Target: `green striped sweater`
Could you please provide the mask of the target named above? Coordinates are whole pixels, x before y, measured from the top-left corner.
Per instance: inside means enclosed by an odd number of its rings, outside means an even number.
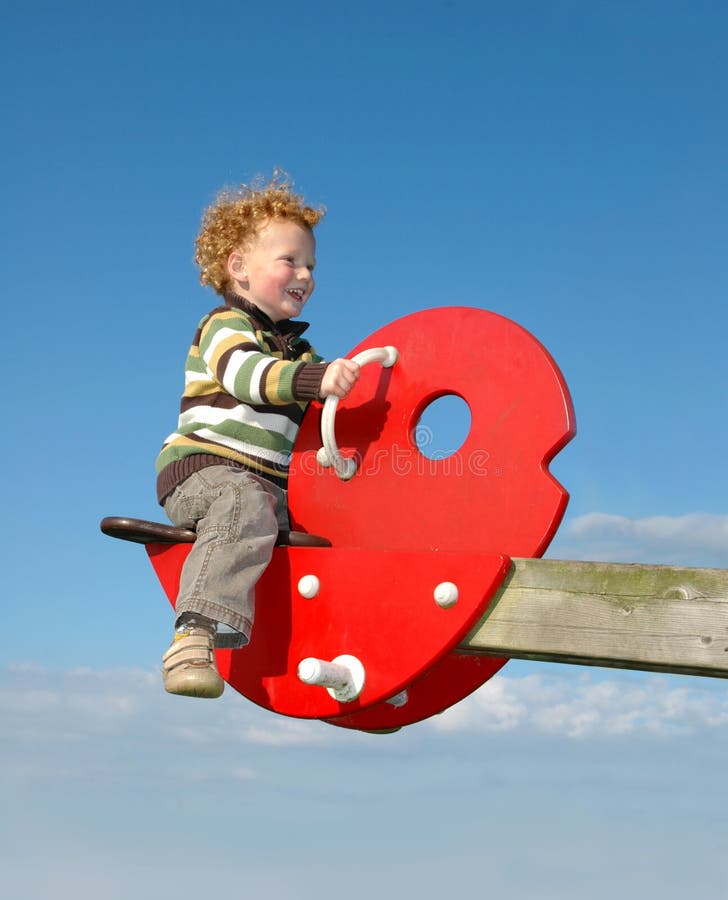
[[[309,325],[303,322],[283,321],[275,323],[253,305],[240,297],[228,295],[224,304],[208,313],[199,324],[189,351],[185,368],[185,384],[177,430],[166,438],[156,462],[158,499],[160,504],[173,488],[191,474],[206,466],[224,464],[245,468],[265,477],[282,487],[286,486],[291,452],[302,417],[309,402],[318,398],[326,365],[301,335]]]

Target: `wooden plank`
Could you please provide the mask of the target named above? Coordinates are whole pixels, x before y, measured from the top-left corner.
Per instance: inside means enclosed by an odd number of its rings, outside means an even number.
[[[515,558],[510,574],[482,619],[458,649],[463,652],[556,662],[728,678],[728,570]]]

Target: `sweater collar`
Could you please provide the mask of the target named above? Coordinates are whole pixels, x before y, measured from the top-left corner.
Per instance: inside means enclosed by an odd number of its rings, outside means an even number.
[[[248,300],[233,293],[225,293],[224,299],[227,306],[233,307],[241,310],[252,316],[261,326],[263,330],[274,331],[283,335],[299,336],[309,328],[309,323],[304,321],[282,320],[276,323],[269,316]]]

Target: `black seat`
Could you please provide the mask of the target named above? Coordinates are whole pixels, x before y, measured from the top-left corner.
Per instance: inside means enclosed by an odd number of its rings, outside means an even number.
[[[194,530],[162,523],[125,517],[108,516],[101,520],[100,526],[102,533],[112,537],[141,544],[154,543],[193,543],[197,537]],[[280,531],[275,546],[304,547],[331,547],[331,542],[327,539],[319,536],[297,531]]]

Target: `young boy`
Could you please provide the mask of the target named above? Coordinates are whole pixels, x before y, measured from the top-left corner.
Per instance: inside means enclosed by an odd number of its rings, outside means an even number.
[[[286,490],[289,458],[302,416],[309,402],[330,395],[345,398],[360,374],[358,364],[344,358],[324,364],[302,336],[308,323],[290,321],[300,314],[314,289],[315,242],[313,230],[325,213],[307,205],[279,173],[266,184],[243,185],[236,193],[223,193],[205,213],[195,247],[201,283],[212,287],[225,301],[201,319],[187,358],[178,429],[165,440],[156,464],[158,498],[173,524],[196,529],[197,537],[183,568],[177,603],[174,641],[163,657],[163,682],[168,693],[210,698],[220,696],[225,685],[216,668],[213,647],[240,647],[248,642],[254,617],[254,586],[269,562],[279,529],[288,529]]]

